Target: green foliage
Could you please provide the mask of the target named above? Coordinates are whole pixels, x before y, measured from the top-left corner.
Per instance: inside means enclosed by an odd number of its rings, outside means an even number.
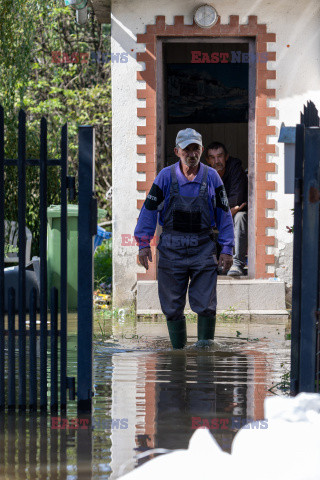
[[[69,152],[68,150],[69,174],[77,176],[78,139],[77,138],[78,126],[88,124],[95,126],[96,134],[96,191],[99,207],[107,210],[109,219],[111,215],[111,208],[105,197],[105,193],[111,185],[111,98],[110,63],[53,63],[53,51],[66,52],[71,59],[71,53],[95,51],[110,52],[110,28],[97,23],[92,11],[87,25],[80,26],[75,23],[75,13],[69,7],[65,7],[63,0],[43,0],[18,2],[14,0],[3,0],[0,4],[0,103],[5,108],[5,158],[17,158],[17,124],[19,108],[24,108],[27,114],[27,158],[39,158],[40,150],[40,119],[45,115],[48,121],[48,158],[60,158],[60,131],[63,124],[68,121]],[[27,225],[33,233],[33,254],[38,254],[39,230],[39,171],[37,167],[27,167]],[[17,167],[6,167],[6,219],[17,220]],[[49,167],[48,172],[48,205],[60,203],[60,194],[59,167]]]
[[[294,231],[294,225],[292,226],[286,226],[287,231],[288,233],[292,233],[293,235]],[[291,209],[292,213],[293,216],[294,214],[294,209],[295,208]]]
[[[18,248],[13,246],[10,242],[14,242],[14,237],[19,234],[18,233],[17,226],[13,227],[11,224],[7,226],[5,223],[4,247],[4,257],[5,257],[10,253],[16,253],[18,252]]]
[[[280,381],[272,385],[273,386],[267,390],[270,392],[276,395],[280,394],[281,395],[289,395],[290,393],[290,367],[283,363],[280,365],[283,370],[282,371]]]
[[[94,329],[94,340],[103,342],[111,338],[112,334],[112,310],[102,310],[94,309],[94,320],[99,329]],[[97,331],[95,331],[98,330],[98,334]]]
[[[121,309],[113,308],[103,310],[95,309],[94,314],[94,319],[96,326],[94,333],[94,340],[98,342],[104,342],[108,340],[113,337],[113,321],[122,322],[127,326],[130,324],[135,324],[137,319],[136,314],[136,308],[133,302],[130,307],[125,309]],[[137,339],[138,341],[144,337],[144,335],[132,334],[128,336],[128,334],[121,332],[121,338],[128,339]]]
[[[0,97],[1,103],[5,109],[6,119],[12,120],[14,117],[14,108],[16,96],[22,105],[23,99],[27,86],[29,73],[31,65],[32,49],[34,41],[35,25],[34,19],[37,13],[37,3],[29,0],[22,2],[18,2],[14,0],[2,0],[0,3],[0,19],[1,23],[0,36],[0,86],[1,84]]]
[[[4,251],[4,253],[5,257],[6,257],[8,253],[14,253],[18,252],[18,248],[17,247],[13,247],[13,246],[9,244],[5,244]]]
[[[197,323],[197,314],[196,314],[192,312],[193,313],[189,313],[185,314],[186,322],[191,323]]]
[[[242,316],[239,314],[235,313],[236,311],[235,307],[231,306],[233,307],[230,307],[226,310],[222,312],[217,315],[217,320],[220,322],[234,322],[236,323],[241,321],[242,320]]]
[[[111,247],[112,243],[112,239],[104,240],[101,246],[97,247],[94,258],[94,276],[95,290],[99,285],[100,283],[109,281],[111,283],[112,271],[112,252]]]

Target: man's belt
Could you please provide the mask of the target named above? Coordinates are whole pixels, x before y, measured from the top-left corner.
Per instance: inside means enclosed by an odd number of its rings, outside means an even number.
[[[183,235],[198,236],[207,235],[213,232],[213,231],[212,227],[203,229],[196,233],[191,232],[189,233],[179,231],[171,229],[172,228],[163,227],[162,230],[164,233],[168,233],[176,235]]]

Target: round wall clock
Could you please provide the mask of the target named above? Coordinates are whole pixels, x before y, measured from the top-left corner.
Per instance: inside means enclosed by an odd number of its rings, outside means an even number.
[[[204,4],[206,5],[202,5],[196,9],[194,16],[195,23],[200,27],[205,28],[209,28],[213,26],[217,22],[218,18],[218,14],[214,7],[210,5]]]

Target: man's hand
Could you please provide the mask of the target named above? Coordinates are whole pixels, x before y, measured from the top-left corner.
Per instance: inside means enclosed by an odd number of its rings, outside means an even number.
[[[146,247],[139,250],[139,260],[140,264],[148,270],[149,266],[148,265],[148,259],[151,263],[152,261],[152,255],[150,247]]]
[[[232,215],[232,217],[239,211],[241,211],[247,203],[245,202],[243,203],[239,206],[232,207],[230,210]]]
[[[231,267],[233,263],[233,256],[228,254],[220,254],[218,265],[218,266],[223,268],[222,273],[224,274],[228,273],[227,272]]]

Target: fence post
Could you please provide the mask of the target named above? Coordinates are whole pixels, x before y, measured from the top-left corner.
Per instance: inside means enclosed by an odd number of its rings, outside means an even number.
[[[296,129],[295,160],[295,186],[294,209],[294,229],[293,252],[293,274],[292,297],[292,316],[291,339],[291,382],[290,389],[292,395],[296,395],[299,391],[299,360],[300,338],[301,290],[301,261],[302,239],[302,188],[303,170],[304,156],[305,126],[302,124],[297,124]]]
[[[319,184],[319,162],[320,140],[320,128],[312,127],[305,130],[305,154],[303,188],[303,224],[302,261],[303,268],[301,274],[301,333],[300,356],[300,391],[309,392],[315,392],[316,350],[316,327],[319,287],[318,283],[319,253],[318,247],[319,237],[319,203],[316,196],[312,192],[318,192]]]
[[[10,287],[8,294],[8,410],[15,410],[16,404],[16,396],[15,392],[16,388],[16,383],[15,379],[16,375],[15,362],[15,348],[16,344],[15,339],[15,300],[16,294],[14,288]]]
[[[29,299],[29,311],[30,327],[29,331],[30,335],[29,340],[29,363],[30,367],[29,372],[29,405],[30,411],[37,411],[37,378],[38,380],[37,371],[37,328],[36,324],[37,314],[37,293],[35,288],[32,288]]]
[[[40,323],[40,405],[41,411],[46,411],[47,407],[47,307],[47,223],[47,122],[44,116],[41,120],[40,141]]]
[[[4,353],[4,347],[5,343],[4,338],[4,246],[5,242],[4,235],[4,167],[4,110],[2,106],[0,106],[0,410],[4,410],[5,406],[5,387],[4,383],[5,379],[5,371],[4,364],[5,360]]]
[[[26,241],[25,233],[26,221],[26,116],[25,111],[21,109],[19,112],[18,139],[18,221],[19,229],[18,233],[19,245],[19,297],[19,410],[22,411],[26,410],[26,321],[26,282],[25,263]]]
[[[92,404],[92,388],[93,380],[92,369],[93,365],[92,354],[93,324],[93,236],[97,231],[97,203],[93,196],[94,192],[94,183],[95,163],[94,159],[95,145],[95,132],[94,127],[88,126],[81,126],[79,129],[79,192],[78,241],[78,385],[77,389],[78,401],[78,412],[91,412]]]
[[[66,410],[67,398],[66,399],[67,381],[67,317],[68,313],[67,300],[67,185],[68,163],[68,133],[67,124],[64,124],[61,133],[61,245],[61,257],[60,270],[61,274],[60,295],[60,405],[62,410]]]
[[[51,396],[50,402],[51,408],[51,413],[57,413],[58,409],[58,291],[56,287],[52,287],[51,290],[50,306],[51,318],[50,334],[51,352],[51,384],[50,382]]]

